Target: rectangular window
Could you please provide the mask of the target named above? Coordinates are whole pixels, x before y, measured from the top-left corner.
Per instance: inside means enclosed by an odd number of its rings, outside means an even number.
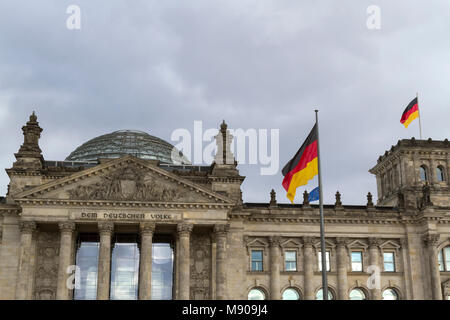
[[[384,267],[384,271],[387,272],[395,272],[395,259],[394,252],[384,252],[383,255]]]
[[[362,256],[362,252],[358,251],[355,251],[351,252],[351,263],[352,271],[358,272],[362,272],[363,271]]]
[[[297,252],[295,251],[286,251],[285,254],[285,271],[297,271]]]
[[[443,257],[443,250],[441,250],[440,252],[439,250],[438,257],[439,271],[444,271],[445,269]]]
[[[76,276],[79,280],[79,286],[75,286],[73,298],[75,300],[95,300],[97,297],[97,288],[98,266],[99,244],[99,238],[98,234],[80,234],[78,238],[78,244],[76,254]]]
[[[261,250],[252,250],[251,253],[251,271],[263,271],[263,251]]]
[[[137,300],[138,296],[138,287],[139,265],[140,254],[139,251],[137,237],[136,235],[119,234],[114,238],[116,238],[112,252],[111,261],[111,274],[110,297],[111,300]]]
[[[445,264],[445,269],[446,271],[450,271],[450,246],[448,246],[444,248]]]
[[[328,251],[326,251],[326,271],[330,271],[330,252]],[[318,253],[318,265],[319,271],[322,271],[322,256],[320,250]]]

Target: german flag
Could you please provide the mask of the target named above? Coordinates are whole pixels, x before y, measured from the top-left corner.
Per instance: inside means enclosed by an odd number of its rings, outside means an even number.
[[[282,173],[284,177],[282,184],[287,192],[287,198],[293,203],[296,194],[296,190],[299,186],[306,185],[314,176],[318,174],[318,164],[317,141],[318,134],[317,133],[317,123],[311,131],[302,146],[291,160],[286,164],[282,170]]]
[[[404,111],[401,118],[400,122],[407,128],[411,122],[419,116],[418,98],[416,97],[410,102]]]

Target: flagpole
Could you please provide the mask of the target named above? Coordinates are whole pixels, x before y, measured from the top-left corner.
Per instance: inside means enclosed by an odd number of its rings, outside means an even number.
[[[422,130],[421,123],[420,108],[419,102],[418,91],[416,94],[417,100],[418,110],[419,122],[420,138],[422,141]]]
[[[320,230],[321,252],[321,256],[322,278],[322,286],[323,300],[328,300],[328,288],[327,279],[326,256],[325,240],[324,229],[324,225],[323,202],[323,194],[321,174],[321,167],[319,137],[318,112],[318,110],[315,110],[316,123],[317,137],[317,145],[318,167],[319,193],[319,199],[320,221]]]

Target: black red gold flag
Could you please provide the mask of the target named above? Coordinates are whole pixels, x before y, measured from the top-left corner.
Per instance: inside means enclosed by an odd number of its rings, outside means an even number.
[[[292,159],[286,164],[282,170],[282,173],[284,177],[282,184],[287,192],[287,198],[293,203],[296,194],[296,190],[299,186],[306,185],[314,176],[318,174],[318,161],[317,142],[318,138],[317,129],[317,125],[316,123],[301,147]]]
[[[418,98],[416,97],[410,102],[404,111],[401,118],[400,122],[407,128],[412,121],[418,117],[419,117],[419,113]]]

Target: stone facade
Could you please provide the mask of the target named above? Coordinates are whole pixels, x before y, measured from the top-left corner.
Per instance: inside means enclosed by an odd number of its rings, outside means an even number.
[[[321,286],[321,273],[319,269],[319,207],[308,203],[307,194],[303,204],[279,204],[273,189],[267,203],[243,203],[240,186],[244,179],[240,174],[230,148],[231,139],[223,122],[217,136],[218,152],[212,165],[207,167],[166,165],[128,155],[115,159],[99,159],[97,163],[77,164],[44,160],[38,142],[42,131],[34,113],[23,129],[24,142],[15,156],[17,160],[7,172],[10,178],[8,193],[0,202],[0,299],[72,299],[74,294],[67,286],[68,268],[75,264],[79,234],[97,234],[99,239],[97,299],[109,299],[113,240],[116,234],[129,233],[139,235],[140,264],[139,269],[139,299],[151,299],[152,273],[152,245],[160,236],[170,240],[174,254],[173,299],[247,299],[250,290],[257,289],[269,299],[281,299],[288,288],[295,290],[301,299],[314,299]],[[382,156],[370,171],[376,176],[379,198],[376,206],[369,193],[367,204],[358,206],[342,204],[341,195],[336,193],[336,204],[324,205],[326,244],[329,259],[328,284],[333,298],[347,300],[357,288],[368,299],[381,299],[386,289],[392,289],[400,299],[441,299],[450,297],[450,269],[439,266],[443,248],[450,246],[450,170],[448,141],[412,140],[400,141]],[[260,268],[252,260],[252,252],[261,252]],[[353,253],[360,254],[361,261],[359,270]]]

